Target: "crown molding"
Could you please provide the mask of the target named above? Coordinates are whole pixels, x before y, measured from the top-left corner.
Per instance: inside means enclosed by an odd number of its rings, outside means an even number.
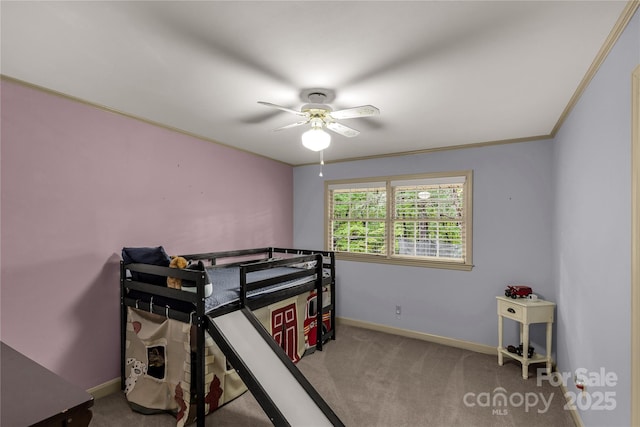
[[[569,102],[565,108],[553,129],[550,135],[554,138],[564,122],[579,100],[593,78],[608,55],[640,5],[640,0],[630,0],[627,4],[600,50],[597,54],[589,69],[588,69]]]

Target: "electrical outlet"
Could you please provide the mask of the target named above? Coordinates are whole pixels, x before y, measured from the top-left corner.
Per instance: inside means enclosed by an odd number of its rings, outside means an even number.
[[[398,316],[398,318],[401,314],[401,307],[400,305],[396,305],[396,316]]]

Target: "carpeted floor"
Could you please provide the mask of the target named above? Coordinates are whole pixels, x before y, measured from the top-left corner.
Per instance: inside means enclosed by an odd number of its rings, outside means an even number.
[[[536,371],[541,365],[531,367],[529,380],[522,379],[520,363],[506,359],[503,367],[498,366],[497,357],[427,342],[344,325],[338,325],[337,340],[329,342],[324,351],[308,355],[298,363],[298,367],[347,426],[387,427],[404,426],[454,426],[467,427],[478,426],[575,427],[570,412],[564,409],[565,401],[560,388],[551,386],[547,380],[537,378]],[[122,392],[95,401],[91,427],[158,426],[175,426],[175,418],[169,414],[143,415],[131,411]],[[206,426],[267,426],[271,424],[251,394],[248,392],[206,417]],[[308,426],[315,425],[310,418]]]

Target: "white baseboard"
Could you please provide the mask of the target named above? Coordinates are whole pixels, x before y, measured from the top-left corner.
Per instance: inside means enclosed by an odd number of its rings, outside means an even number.
[[[338,324],[348,325],[396,335],[435,343],[463,349],[485,354],[497,355],[497,347],[466,341],[425,333],[378,324],[341,317],[337,317],[336,320]]]
[[[118,378],[113,379],[97,386],[91,388],[86,391],[92,395],[94,399],[98,399],[120,391],[121,389],[121,380],[118,376]]]

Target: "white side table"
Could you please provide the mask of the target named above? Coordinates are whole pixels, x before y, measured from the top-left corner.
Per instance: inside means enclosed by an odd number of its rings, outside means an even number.
[[[552,326],[554,319],[554,313],[555,303],[543,300],[523,298],[513,299],[498,295],[497,300],[498,328],[498,362],[499,366],[503,366],[503,358],[505,355],[522,362],[522,375],[524,379],[528,379],[528,368],[529,364],[546,362],[546,368],[547,374],[551,374],[552,364],[551,354],[552,336]],[[523,357],[510,352],[503,345],[503,317],[511,319],[520,323],[520,337],[523,347]],[[529,325],[536,323],[546,323],[546,355],[536,353],[530,358],[528,357],[529,339]]]

